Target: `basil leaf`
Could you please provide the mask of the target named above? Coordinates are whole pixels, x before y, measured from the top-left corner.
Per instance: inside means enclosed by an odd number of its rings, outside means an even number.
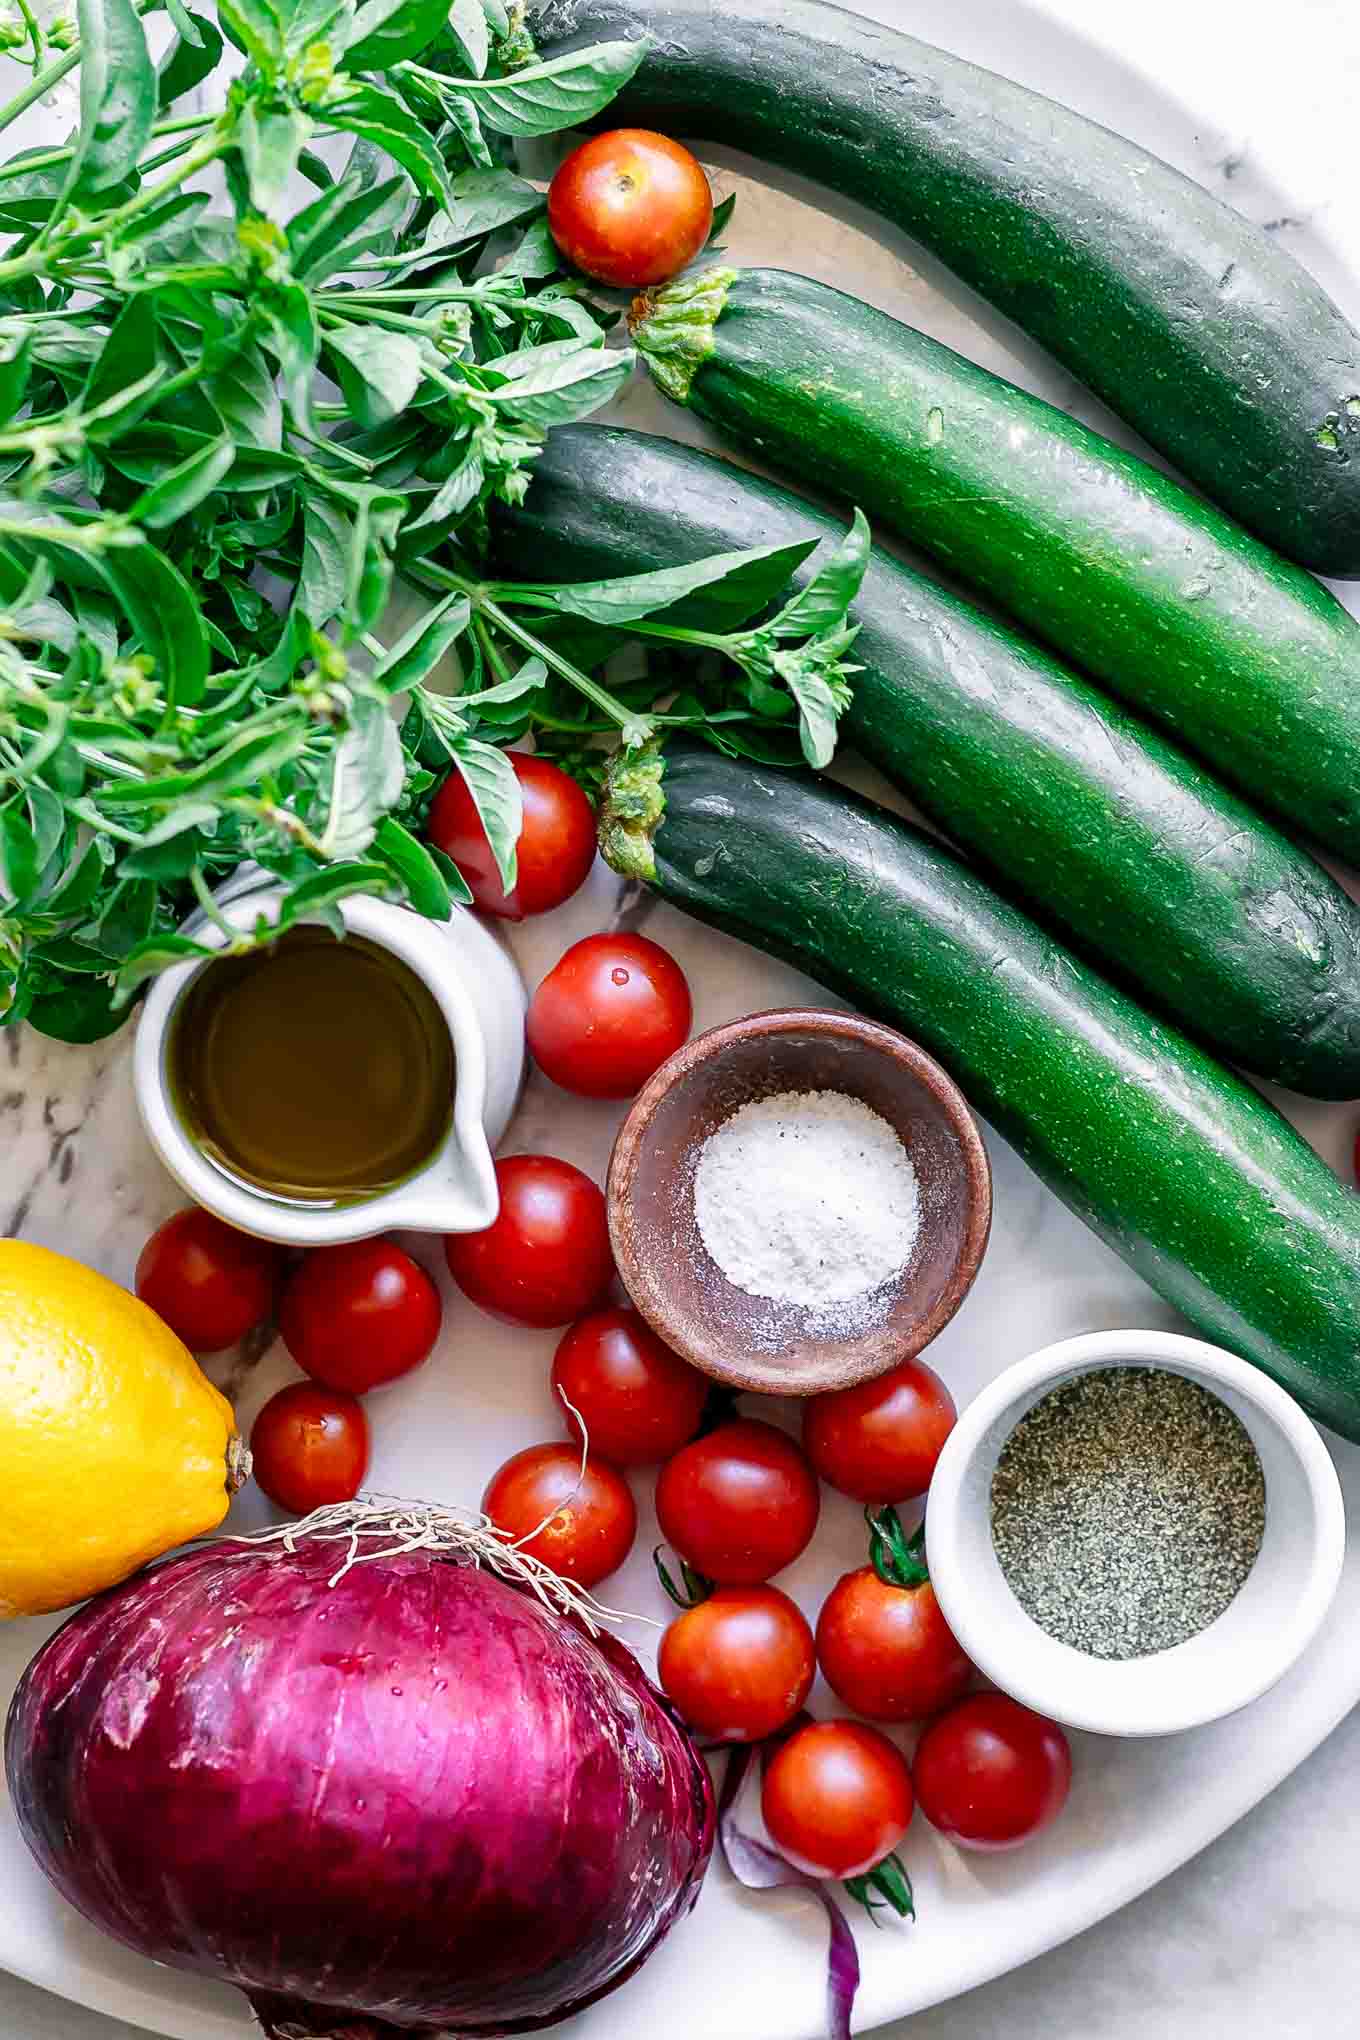
[[[486,834],[504,890],[510,892],[517,881],[517,845],[523,822],[522,790],[506,752],[470,736],[456,737],[452,746],[453,762],[464,780]]]
[[[314,625],[322,625],[337,613],[345,600],[352,523],[338,505],[325,494],[309,497],[305,505],[302,565],[297,594],[298,606]]]
[[[729,223],[736,204],[736,193],[732,192],[714,207],[708,238],[705,245],[705,252],[714,252],[721,235]]]
[[[447,883],[426,847],[388,814],[379,822],[373,839],[372,854],[389,866],[401,881],[413,910],[437,920],[446,921],[450,918],[453,904]]]
[[[423,51],[444,26],[449,14],[449,0],[366,0],[355,16],[351,36],[342,61],[345,70],[384,70]]]
[[[353,32],[354,0],[280,0],[283,14],[285,51],[293,57],[301,56],[312,44],[326,42],[336,49],[343,48]]]
[[[273,79],[282,68],[285,53],[283,24],[277,8],[268,0],[218,0],[219,19],[229,39],[245,54],[253,59],[266,79]]]
[[[544,215],[529,226],[516,248],[500,266],[499,273],[521,276],[529,280],[550,276],[563,266],[562,259],[549,230],[545,211]]]
[[[325,336],[325,345],[347,404],[363,425],[374,428],[400,415],[413,400],[422,380],[424,355],[420,342],[413,337],[379,328],[354,325],[329,327]]]
[[[631,349],[611,353],[592,347],[572,347],[569,353],[544,360],[504,386],[488,392],[490,400],[520,422],[542,430],[575,421],[604,405],[620,390],[632,372],[635,357]]]
[[[638,69],[647,51],[646,40],[608,42],[573,51],[548,62],[513,71],[503,78],[464,81],[463,89],[471,95],[483,121],[498,132],[518,136],[541,135],[582,124],[607,105]]]
[[[769,637],[790,638],[817,634],[840,626],[859,591],[869,561],[872,539],[869,526],[861,510],[855,509],[850,531],[800,592],[764,628]]]
[[[458,707],[483,709],[488,706],[510,703],[543,686],[548,679],[548,669],[543,659],[531,655],[511,676],[487,689],[456,697]]]
[[[773,546],[720,554],[689,564],[559,588],[551,591],[557,609],[593,622],[617,626],[667,611],[685,599],[705,590],[708,604],[721,606],[721,586],[727,583],[734,607],[748,611],[747,604],[756,595],[762,607],[816,547],[814,540],[783,546]]]
[[[134,502],[127,514],[135,521],[157,528],[175,524],[219,485],[233,465],[237,449],[229,438],[224,438],[205,447],[169,469]]]
[[[81,201],[100,195],[132,175],[148,140],[157,109],[158,86],[141,21],[131,0],[78,0],[77,14],[80,39],[80,125],[76,149],[67,173],[67,190]]]
[[[460,241],[470,240],[523,218],[545,205],[544,195],[531,183],[505,169],[469,169],[451,179],[448,207],[449,225],[453,239]]]
[[[289,927],[309,918],[323,918],[326,910],[348,897],[360,894],[383,895],[392,891],[388,867],[374,861],[338,862],[295,885],[281,903],[272,932],[282,933]]]
[[[349,858],[366,849],[373,838],[378,819],[398,802],[403,788],[405,768],[399,729],[382,701],[359,695],[351,705],[349,724],[336,751],[330,778],[325,821],[319,832],[322,854],[328,858]]]
[[[444,880],[452,903],[465,905],[472,904],[473,895],[470,888],[455,864],[437,845],[430,843],[426,847],[431,858]]]
[[[262,300],[261,309],[271,345],[279,361],[288,401],[297,423],[312,437],[312,385],[319,349],[319,339],[309,294],[300,284],[275,285]]]
[[[25,397],[32,367],[29,334],[8,331],[0,341],[0,423],[8,423],[20,409]]]
[[[245,444],[271,451],[282,447],[282,407],[274,376],[258,347],[243,345],[206,379],[206,392],[223,425]]]
[[[87,416],[107,404],[110,399],[139,384],[162,366],[155,294],[143,291],[130,298],[121,308],[85,382],[80,405]]]
[[[314,284],[343,269],[397,227],[411,206],[410,187],[403,178],[393,177],[366,188],[356,175],[348,175],[293,217],[288,229],[291,268],[297,281]]]
[[[81,976],[36,994],[26,1016],[28,1022],[38,1033],[71,1045],[89,1045],[116,1031],[126,1016],[126,1000],[116,1002],[113,982],[104,976],[90,977]]]
[[[391,694],[407,691],[425,680],[467,629],[471,614],[469,599],[462,592],[447,595],[431,612],[420,619],[387,651],[370,676],[372,684]]]
[[[461,140],[465,150],[475,165],[488,169],[493,166],[493,157],[484,137],[477,107],[471,98],[464,92],[445,92],[443,99],[443,107],[450,126]]]
[[[354,85],[344,99],[326,108],[330,125],[353,133],[384,151],[411,176],[419,191],[447,206],[452,197],[447,168],[431,136],[396,96],[369,85]]]
[[[279,221],[287,219],[285,202],[300,152],[313,132],[314,122],[305,114],[293,106],[270,108],[251,98],[243,108],[238,123],[237,134],[253,204],[263,216]]]
[[[448,11],[447,28],[460,50],[472,74],[478,77],[485,75],[490,51],[489,24],[481,0],[452,0],[452,6]]]
[[[179,35],[161,66],[158,76],[158,106],[164,109],[193,90],[216,69],[222,55],[224,44],[219,30],[211,20],[180,8],[178,21]]]
[[[29,904],[39,882],[41,867],[35,835],[22,802],[12,802],[0,810],[0,876],[11,904],[21,910]]]

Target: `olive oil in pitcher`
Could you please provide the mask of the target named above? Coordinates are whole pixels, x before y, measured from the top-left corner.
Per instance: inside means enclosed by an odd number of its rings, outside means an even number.
[[[356,935],[340,941],[323,928],[307,926],[288,931],[268,947],[208,964],[191,982],[174,1015],[167,1048],[169,1087],[186,1129],[217,1167],[252,1189],[291,1203],[334,1207],[378,1196],[408,1178],[432,1158],[448,1132],[452,1115],[456,1063],[449,1028],[438,1003],[422,979],[394,954]]]

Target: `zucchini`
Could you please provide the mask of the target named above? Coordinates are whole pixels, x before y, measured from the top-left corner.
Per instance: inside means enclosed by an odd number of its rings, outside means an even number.
[[[635,124],[738,146],[858,200],[906,231],[1032,336],[1237,518],[1283,552],[1324,574],[1360,575],[1360,335],[1324,290],[1274,238],[1147,151],[1049,99],[886,26],[811,0],[545,0],[529,20],[545,56],[606,37],[650,37],[645,62],[607,109],[607,125]]]
[[[852,499],[1028,624],[1059,651],[1168,728],[1240,788],[1351,862],[1360,865],[1360,625],[1318,581],[1277,557],[1168,477],[1065,414],[875,309],[820,283],[780,271],[710,269],[635,306],[635,337],[662,388],[775,466]]]
[[[622,755],[614,768],[600,830],[609,863],[694,915],[795,964],[863,1009],[905,1029],[944,1063],[973,1103],[1072,1210],[1200,1330],[1263,1367],[1320,1420],[1360,1442],[1360,1201],[1268,1102],[1176,1031],[1154,1019],[1000,897],[939,842],[824,779],[759,768],[698,746]]]
[[[1316,862],[1157,733],[1020,637],[875,547],[855,608],[857,675],[846,727],[851,740],[940,827],[1099,963],[1234,1063],[1316,1097],[1360,1096],[1360,908]],[[688,446],[616,428],[585,425],[558,429],[537,462],[525,506],[497,509],[497,547],[505,572],[568,581],[642,570],[723,551],[839,536],[840,523],[787,491]]]

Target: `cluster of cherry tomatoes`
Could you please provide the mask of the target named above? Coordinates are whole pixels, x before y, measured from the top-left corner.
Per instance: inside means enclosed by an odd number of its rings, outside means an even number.
[[[767,1422],[714,1412],[710,1385],[667,1348],[634,1310],[604,1306],[573,1323],[558,1344],[551,1371],[569,1439],[533,1446],[512,1457],[490,1481],[482,1504],[494,1524],[559,1573],[590,1589],[622,1563],[635,1540],[637,1509],[621,1469],[658,1465],[655,1500],[659,1529],[681,1562],[687,1605],[664,1633],[658,1659],[659,1682],[692,1731],[718,1744],[782,1739],[766,1766],[762,1805],[770,1836],[795,1865],[823,1877],[857,1878],[897,1848],[917,1802],[931,1823],[967,1847],[1012,1847],[1049,1823],[1066,1799],[1071,1760],[1061,1729],[999,1694],[966,1694],[974,1670],[945,1622],[914,1541],[904,1538],[892,1504],[923,1494],[956,1412],[948,1391],[928,1367],[910,1360],[874,1382],[806,1402],[800,1443]],[[820,1514],[819,1477],[876,1511],[875,1561],[842,1576],[822,1607],[814,1632],[794,1601],[770,1580],[808,1547]],[[840,1702],[868,1720],[800,1721],[818,1667]],[[896,1723],[928,1721],[911,1765],[873,1722]]]
[[[492,1476],[482,1500],[489,1521],[544,1564],[588,1591],[621,1566],[636,1538],[637,1510],[625,1472],[655,1465],[658,1526],[680,1562],[683,1592],[659,1569],[683,1609],[663,1635],[657,1668],[663,1689],[693,1732],[717,1744],[767,1743],[762,1805],[768,1833],[792,1863],[820,1877],[858,1878],[893,1853],[918,1805],[931,1823],[967,1847],[1010,1848],[1048,1823],[1066,1798],[1071,1763],[1062,1730],[998,1693],[968,1693],[974,1670],[943,1618],[916,1540],[904,1536],[895,1505],[923,1497],[957,1412],[945,1384],[923,1363],[909,1360],[878,1380],[804,1403],[801,1443],[767,1422],[746,1417],[660,1340],[636,1310],[610,1300],[615,1271],[602,1192],[580,1169],[554,1156],[522,1153],[498,1161],[499,1216],[485,1231],[444,1240],[449,1274],[474,1305],[515,1326],[564,1329],[550,1373],[566,1436],[519,1451]],[[172,1217],[149,1239],[137,1267],[136,1290],[196,1352],[224,1349],[271,1319],[306,1379],[275,1393],[257,1416],[251,1439],[257,1483],[274,1502],[298,1513],[357,1495],[369,1464],[369,1429],[360,1396],[406,1375],[432,1352],[442,1323],[439,1293],[429,1274],[395,1243],[381,1239],[315,1250],[298,1259],[192,1208]],[[683,972],[655,942],[624,934],[591,936],[571,946],[533,995],[526,1024],[529,1047],[546,1075],[567,1089],[600,1099],[631,1096],[689,1034],[692,1002]],[[510,754],[525,799],[516,884],[507,895],[464,782],[452,775],[433,802],[429,833],[461,869],[481,910],[513,920],[557,906],[583,883],[594,855],[594,818],[580,787],[546,759]],[[818,1526],[822,1481],[866,1506],[873,1561],[841,1577],[813,1628],[772,1577],[800,1557]],[[809,1722],[802,1712],[819,1668],[836,1697],[859,1718]],[[926,1722],[912,1762],[875,1725]]]

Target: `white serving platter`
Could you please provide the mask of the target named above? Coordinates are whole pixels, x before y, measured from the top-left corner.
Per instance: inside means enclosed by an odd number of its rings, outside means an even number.
[[[1220,1834],[1292,1770],[1360,1697],[1360,1451],[1331,1440],[1352,1520],[1347,1566],[1333,1614],[1316,1644],[1280,1687],[1234,1719],[1170,1740],[1121,1744],[1077,1737],[1075,1787],[1064,1819],[1032,1848],[1003,1859],[963,1858],[916,1821],[904,1848],[917,1890],[918,1924],[858,1933],[864,1973],[856,2024],[865,2028],[940,2001],[1019,1964],[1115,1911]],[[1360,316],[1360,227],[1313,185],[1315,159],[1298,122],[1299,150],[1241,156],[1221,73],[1192,90],[1194,33],[1156,62],[1186,101],[1052,16],[1062,11],[1097,35],[1103,7],[1051,0],[1049,13],[1007,0],[862,0],[862,11],[896,22],[1063,99],[1174,160],[1261,221],[1286,219],[1298,253]],[[86,1052],[26,1039],[8,1079],[21,1099],[3,1190],[25,1236],[78,1254],[127,1281],[145,1233],[180,1200],[144,1145],[131,1104],[127,1040]],[[716,1865],[695,1914],[632,1984],[563,2031],[580,2040],[811,2040],[823,2030],[824,1931],[819,1911],[797,1893],[747,1895]],[[1174,1316],[1037,1183],[1001,1142],[992,1137],[996,1226],[977,1287],[928,1356],[963,1402],[1013,1359],[1067,1334],[1131,1324],[1175,1325]],[[740,194],[727,242],[734,258],[801,268],[871,299],[1126,439],[1097,405],[938,269],[879,223],[791,178],[752,178],[739,156],[708,150],[719,188]],[[427,1368],[372,1400],[375,1488],[438,1500],[472,1500],[505,1454],[556,1431],[545,1380],[554,1337],[506,1330],[452,1295],[445,1281],[445,1335]],[[253,2025],[234,1991],[151,1966],[90,1929],[54,1895],[27,1858],[6,1802],[0,1808],[0,1964],[57,1993],[177,2040],[242,2040]],[[602,869],[563,912],[515,933],[514,946],[530,986],[570,941],[622,914],[672,948],[692,978],[699,1027],[767,1006],[822,999],[807,980],[665,908],[630,903]],[[602,1176],[619,1112],[567,1098],[535,1079],[505,1149],[549,1149]],[[862,1524],[852,1504],[828,1495],[815,1549],[782,1579],[812,1613],[838,1572],[862,1559]],[[645,1481],[637,1554],[610,1589],[614,1603],[660,1616],[664,1608],[649,1572],[652,1523]],[[1348,1168],[1354,1110],[1283,1102],[1337,1168]],[[249,1375],[228,1376],[244,1424],[293,1369],[277,1347]],[[616,415],[647,429],[697,436],[639,382],[616,404]],[[51,1624],[18,1622],[0,1632],[0,1701]],[[265,1519],[254,1494],[235,1511],[242,1528]],[[66,108],[18,142],[49,141]],[[412,1243],[443,1280],[436,1242]],[[630,1639],[647,1656],[656,1632],[639,1628]],[[764,1412],[795,1424],[790,1406]],[[1174,8],[1156,8],[1170,34]]]

